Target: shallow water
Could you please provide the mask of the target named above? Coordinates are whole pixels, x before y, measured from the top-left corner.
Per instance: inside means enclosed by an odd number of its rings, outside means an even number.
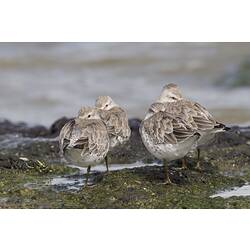
[[[229,190],[225,190],[211,196],[211,198],[220,197],[225,198],[229,198],[235,196],[244,196],[242,197],[250,196],[250,184],[245,184],[244,186],[240,187],[235,187]]]
[[[25,121],[31,124],[40,124],[49,125],[56,119],[65,115],[70,117],[75,115],[81,105],[92,105],[97,95],[110,94],[116,101],[127,109],[130,117],[143,117],[148,107],[158,96],[163,84],[170,82],[179,83],[187,97],[200,102],[211,110],[222,121],[235,124],[249,124],[250,118],[250,101],[248,88],[224,89],[219,87],[215,84],[219,78],[227,72],[232,72],[241,61],[250,56],[250,43],[235,44],[231,43],[88,43],[1,43],[0,48],[0,117],[8,118],[14,121]]]
[[[24,137],[18,134],[7,134],[3,135],[0,135],[0,149],[12,149],[17,148],[21,146],[29,145],[35,142],[57,142],[58,140],[58,138],[51,138],[35,137],[37,138]]]
[[[63,176],[58,176],[54,177],[51,179],[36,183],[27,183],[26,182],[25,187],[33,189],[42,189],[50,187],[54,190],[59,191],[77,191],[81,189],[84,185],[85,183],[87,170],[88,169],[73,165],[68,165],[73,168],[77,168],[80,170],[78,174]],[[109,171],[115,171],[119,170],[126,169],[138,168],[148,166],[161,166],[161,164],[155,163],[150,164],[146,164],[142,162],[134,162],[136,163],[128,164],[111,164],[109,167]],[[91,172],[89,178],[88,185],[91,185],[90,186],[95,184],[95,175],[99,173],[105,173],[106,171],[106,166],[101,164],[91,168]]]

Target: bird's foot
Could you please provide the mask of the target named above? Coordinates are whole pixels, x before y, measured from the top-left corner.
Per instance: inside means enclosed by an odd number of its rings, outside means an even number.
[[[196,170],[201,171],[202,171],[202,168],[199,161],[198,161],[195,167]]]
[[[84,190],[85,189],[93,188],[97,186],[97,184],[89,184],[86,186],[84,186]]]
[[[183,165],[180,167],[175,167],[174,169],[178,171],[185,170],[189,168],[185,165],[184,167]]]
[[[182,160],[181,167],[177,167],[174,169],[181,171],[179,170],[184,170],[188,169],[186,158],[183,158]]]
[[[168,179],[166,181],[156,184],[158,185],[177,185],[169,179]]]

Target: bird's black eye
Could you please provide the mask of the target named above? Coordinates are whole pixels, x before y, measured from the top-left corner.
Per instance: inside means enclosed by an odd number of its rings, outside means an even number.
[[[172,100],[177,100],[177,98],[175,97],[171,97]]]
[[[108,107],[108,104],[106,104],[105,107]]]
[[[89,114],[88,117],[89,118],[92,116]]]

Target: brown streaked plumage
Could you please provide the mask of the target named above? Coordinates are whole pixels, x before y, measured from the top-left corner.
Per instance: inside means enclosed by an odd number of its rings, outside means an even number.
[[[129,139],[131,132],[130,128],[128,124],[128,120],[126,112],[121,108],[119,107],[114,107],[107,111],[105,110],[101,110],[100,113],[101,118],[104,122],[106,125],[107,129],[110,139],[110,147],[113,148],[116,146],[125,142]]]
[[[164,88],[159,98],[156,103],[160,103],[152,105],[160,105],[161,111],[165,111],[171,114],[178,116],[186,122],[189,122],[191,126],[193,126],[199,130],[207,130],[215,128],[222,123],[218,123],[208,111],[202,106],[199,103],[187,100],[183,97],[177,85],[175,84],[167,84]],[[159,107],[157,111],[155,112],[159,111]],[[164,109],[163,107],[162,105],[164,105]]]
[[[144,129],[146,133],[150,136],[155,144],[167,143],[174,144],[180,143],[184,141],[195,134],[196,130],[192,128],[189,124],[177,116],[172,115],[172,114],[165,111],[159,111],[152,116],[145,120],[143,122]]]
[[[198,103],[182,99],[181,100],[177,100],[173,102],[165,103],[155,103],[151,105],[150,110],[155,113],[162,111],[166,112],[170,115],[172,115],[180,120],[181,120],[181,122],[186,124],[186,126],[190,126],[198,132],[200,131],[204,131],[213,129],[217,129],[220,124],[222,123],[218,123],[206,109],[199,104]]]
[[[158,102],[162,103],[176,101],[174,100],[182,99],[182,95],[177,85],[173,83],[171,83],[164,86],[160,96],[158,99]]]
[[[183,98],[181,92],[176,84],[167,84],[164,88],[160,97],[158,100],[165,106],[165,111],[180,116],[184,121],[189,123],[192,128],[196,129],[196,132],[200,134],[200,138],[197,143],[198,157],[197,168],[200,168],[200,148],[205,145],[211,142],[214,138],[216,133],[225,131],[230,129],[223,124],[219,122],[207,111],[205,107],[196,102],[191,101]]]
[[[176,117],[169,113],[165,111],[160,111],[146,116],[145,120],[141,123],[140,130],[141,137],[144,144],[147,149],[151,153],[157,158],[163,160],[164,165],[166,169],[166,183],[172,183],[168,173],[168,163],[174,160],[184,158],[187,153],[195,147],[200,135],[178,117]]]
[[[65,124],[60,133],[59,140],[60,152],[68,161],[80,166],[84,167],[88,167],[88,174],[89,174],[91,166],[95,165],[103,161],[107,154],[109,149],[109,139],[106,127],[102,121],[99,115],[98,110],[94,108],[84,107],[79,112],[78,117],[72,120]],[[86,185],[88,180],[88,175],[87,174]]]
[[[183,99],[181,92],[176,84],[167,84],[164,88],[157,102],[152,104],[143,122],[142,122],[140,130],[143,142],[149,151],[158,158],[168,162],[172,160],[183,158],[191,150],[202,145],[214,136],[215,133],[223,131],[225,129],[225,125],[217,122],[207,110],[198,103]],[[168,175],[167,177],[168,182],[170,182]],[[199,159],[197,165],[199,167]]]
[[[126,112],[113,101],[111,97],[107,96],[99,96],[96,101],[95,107],[99,109],[100,116],[103,121],[105,124],[109,135],[110,141],[110,150],[111,150],[117,146],[122,144],[129,140],[131,133],[131,131],[128,122],[128,118]],[[107,157],[106,156],[106,160],[107,170],[108,168]]]

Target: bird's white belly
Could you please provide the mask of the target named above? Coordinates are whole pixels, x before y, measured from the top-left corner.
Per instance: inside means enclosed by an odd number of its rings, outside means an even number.
[[[162,160],[165,159],[165,160],[170,161],[182,158],[189,152],[194,149],[197,145],[196,141],[197,143],[198,136],[196,135],[188,139],[181,143],[173,144],[154,144],[154,143],[150,137],[146,134],[144,130],[142,128],[142,139],[144,144],[148,151],[152,154],[157,158]]]
[[[108,152],[104,152],[100,154],[95,154],[85,153],[83,156],[81,155],[82,151],[81,149],[69,148],[71,149],[66,149],[65,152],[64,156],[66,160],[76,165],[84,167],[93,166],[103,161],[107,153]]]

